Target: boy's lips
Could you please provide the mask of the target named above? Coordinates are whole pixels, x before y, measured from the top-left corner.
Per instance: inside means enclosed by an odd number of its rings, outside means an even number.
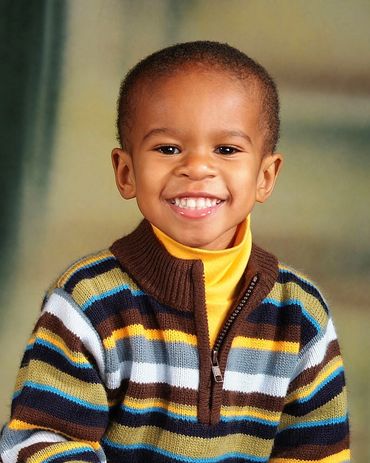
[[[170,199],[167,201],[172,209],[176,212],[183,216],[190,218],[199,218],[207,216],[215,212],[218,208],[224,201],[223,199],[212,196],[206,195],[193,195],[181,195]]]

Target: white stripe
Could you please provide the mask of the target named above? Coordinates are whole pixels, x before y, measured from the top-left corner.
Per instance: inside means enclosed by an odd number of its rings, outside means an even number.
[[[331,318],[330,318],[327,325],[326,330],[321,336],[322,337],[318,340],[314,337],[315,342],[310,345],[304,353],[304,355],[301,360],[298,364],[294,372],[293,379],[299,375],[305,370],[312,367],[316,366],[322,362],[326,354],[329,343],[337,338],[334,325]]]
[[[223,388],[226,390],[245,393],[251,393],[256,392],[268,394],[277,397],[284,397],[286,394],[288,386],[289,386],[290,378],[285,378],[261,374],[248,374],[226,370],[224,377],[224,381]]]
[[[66,442],[67,440],[61,436],[50,432],[33,432],[31,436],[20,443],[5,451],[1,455],[4,463],[15,463],[18,459],[18,455],[21,450],[26,447],[40,442],[55,443],[62,442]],[[4,435],[1,439],[5,439],[5,433],[7,434],[7,438],[10,440],[12,434],[15,435],[18,440],[19,438],[18,433],[22,433],[22,431],[14,431],[6,429],[4,431]],[[29,434],[30,432],[28,431],[24,434]]]
[[[129,378],[131,382],[142,383],[140,384],[159,383],[165,383],[175,387],[186,388],[197,390],[199,386],[199,373],[198,369],[183,368],[179,368],[165,364],[142,363],[138,362],[127,361],[120,364],[120,369],[110,373],[107,373],[107,385],[111,390],[119,387],[123,379]]]
[[[61,289],[56,289],[51,295],[46,303],[43,311],[52,314],[61,320],[65,327],[74,334],[79,337],[86,348],[93,356],[95,358],[101,378],[105,378],[105,371],[103,347],[100,338],[89,320],[70,296]]]

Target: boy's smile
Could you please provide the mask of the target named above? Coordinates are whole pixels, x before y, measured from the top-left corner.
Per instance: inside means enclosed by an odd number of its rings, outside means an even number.
[[[223,200],[222,199],[210,197],[207,193],[199,193],[199,196],[195,196],[193,193],[189,198],[186,194],[184,196],[180,196],[170,200],[170,204],[177,213],[181,214],[190,218],[198,218],[203,217],[216,212],[218,206],[222,204]]]
[[[250,213],[256,201],[263,202],[271,194],[282,160],[279,154],[262,155],[264,132],[260,127],[260,107],[257,84],[253,83],[249,86],[221,71],[193,69],[186,68],[176,71],[171,77],[159,79],[155,84],[144,83],[135,96],[135,107],[127,151],[116,148],[112,153],[117,185],[123,197],[127,199],[136,197],[140,209],[147,220],[175,240],[188,246],[209,249],[222,249],[231,245],[237,227]]]

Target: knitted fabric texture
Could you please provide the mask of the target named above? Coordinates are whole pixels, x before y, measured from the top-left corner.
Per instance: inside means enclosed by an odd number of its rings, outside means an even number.
[[[283,463],[316,462],[339,463],[349,462],[348,421],[343,366],[332,320],[324,299],[309,280],[277,262],[273,256],[254,245],[241,289],[241,299],[253,276],[258,275],[257,286],[229,330],[219,352],[219,362],[224,382],[215,382],[212,375],[204,294],[203,268],[200,260],[184,261],[170,256],[154,235],[149,224],[144,220],[134,232],[114,243],[110,249],[78,261],[60,277],[46,295],[41,314],[22,360],[12,404],[11,419],[1,432],[0,455],[4,463],[20,461],[32,463],[79,461],[89,462],[224,463]]]

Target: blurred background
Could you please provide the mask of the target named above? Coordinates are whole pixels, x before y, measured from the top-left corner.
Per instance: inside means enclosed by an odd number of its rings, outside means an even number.
[[[115,189],[109,153],[115,145],[115,106],[120,81],[124,74],[137,60],[155,50],[176,42],[203,39],[224,41],[241,49],[264,65],[275,78],[280,89],[282,112],[282,134],[279,148],[285,155],[285,165],[275,193],[267,204],[255,208],[252,221],[255,241],[318,282],[333,312],[346,366],[352,422],[353,461],[360,463],[370,461],[370,360],[370,314],[369,310],[370,256],[370,2],[366,0],[312,0],[308,2],[297,0],[155,0],[0,0],[1,67],[0,80],[0,186],[1,259],[0,264],[0,424],[7,419],[15,376],[29,334],[37,318],[45,290],[64,268],[83,255],[108,246],[118,237],[131,230],[140,219],[135,203],[123,201]]]

